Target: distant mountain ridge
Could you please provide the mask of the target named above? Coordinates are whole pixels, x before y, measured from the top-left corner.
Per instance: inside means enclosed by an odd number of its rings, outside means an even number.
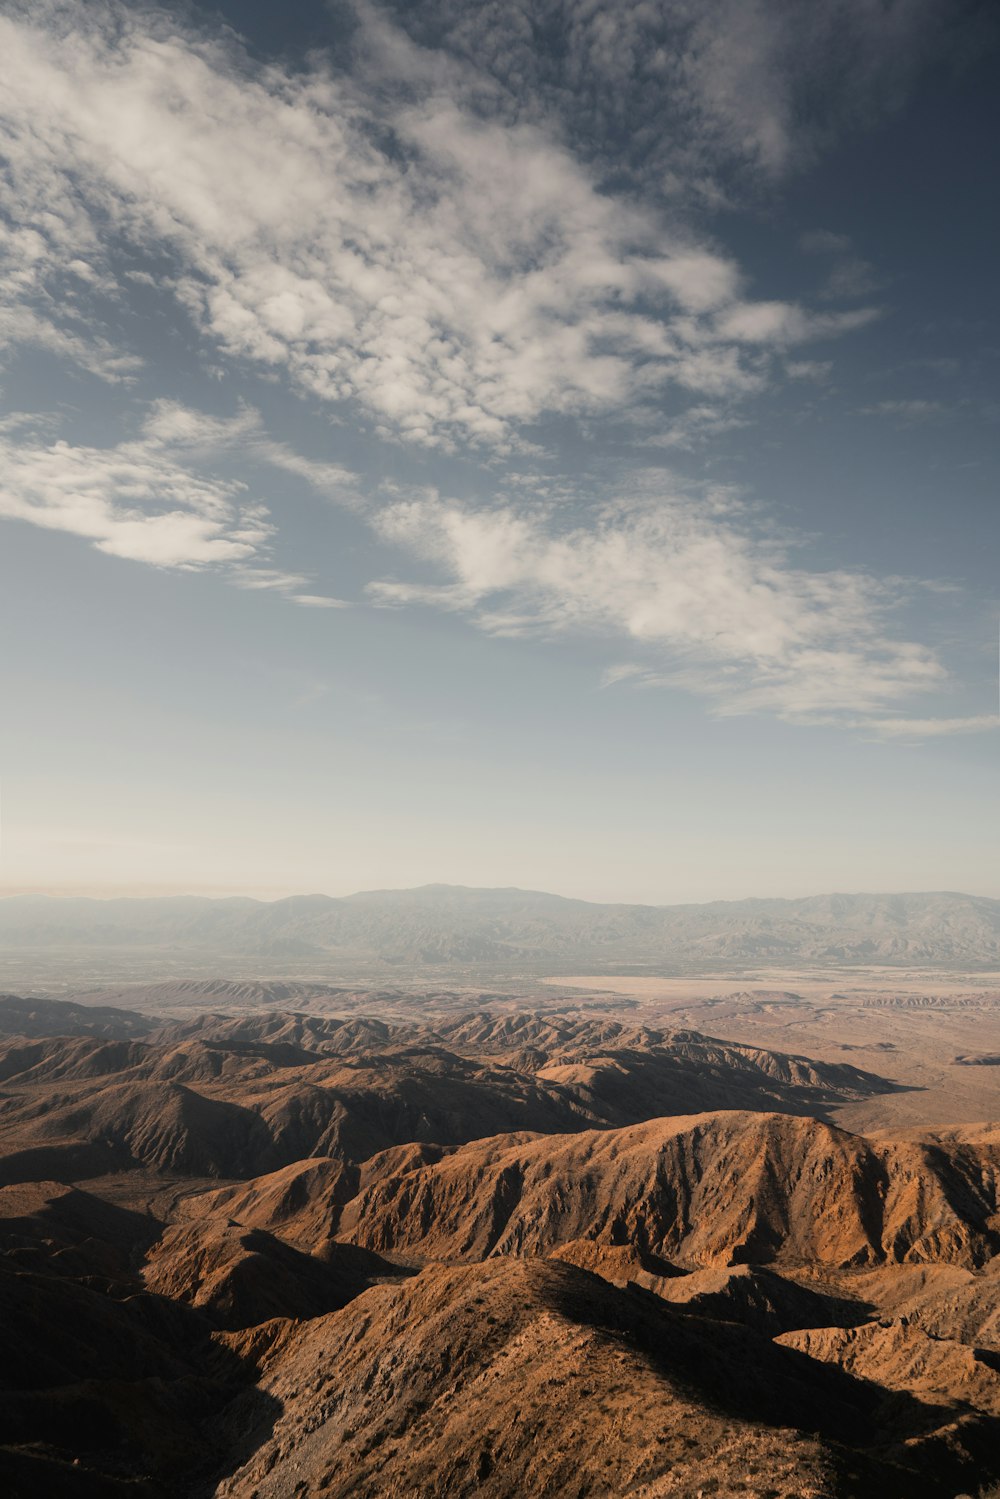
[[[868,964],[1000,968],[1000,900],[951,892],[888,894],[832,894],[794,899],[771,898],[672,906],[601,904],[534,891],[433,885],[415,889],[362,892],[342,898],[306,894],[266,903],[249,897],[109,899],[14,896],[0,900],[0,950],[171,948],[176,954],[217,958],[267,959],[355,969],[452,969],[543,974],[572,967],[605,970],[630,964],[688,973],[719,965]]]

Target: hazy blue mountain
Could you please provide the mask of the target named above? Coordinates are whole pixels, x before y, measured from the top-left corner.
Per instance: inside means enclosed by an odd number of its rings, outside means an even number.
[[[365,892],[339,899],[320,895],[298,896],[272,902],[198,897],[112,900],[18,896],[0,901],[0,951],[96,952],[169,948],[174,958],[283,962],[327,971],[393,968],[485,970],[539,973],[642,965],[682,973],[718,965],[871,964],[1000,968],[1000,901],[951,892],[886,895],[835,894],[797,899],[760,899],[681,906],[604,905],[519,889],[481,889],[435,885],[416,889]]]

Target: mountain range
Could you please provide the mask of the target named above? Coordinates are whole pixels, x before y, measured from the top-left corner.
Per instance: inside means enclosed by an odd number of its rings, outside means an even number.
[[[434,1024],[260,1009],[163,1021],[125,1010],[6,996],[0,1003],[0,1298],[6,1356],[0,1365],[0,1490],[19,1499],[423,1499],[541,1495],[572,1499],[932,1499],[977,1491],[1000,1472],[1000,1135],[995,1126],[857,1136],[830,1121],[836,1107],[893,1086],[870,1072],[602,1014],[475,1010]]]
[[[381,1150],[416,1144],[438,1149],[505,1131],[541,1131],[552,1134],[635,1123],[667,1110],[682,1113],[714,1108],[778,1109],[802,1115],[894,1090],[892,1082],[844,1063],[827,1063],[725,1043],[689,1030],[668,1031],[609,1020],[471,1014],[437,1027],[393,1025],[370,1017],[346,1020],[281,1012],[169,1022],[137,1039],[129,1012],[100,1009],[103,1034],[51,1035],[54,1014],[64,1012],[63,1031],[86,1023],[84,1007],[48,1000],[34,1011],[44,1017],[35,1036],[25,1036],[25,1002],[8,996],[0,1004],[0,1113],[0,1185],[43,1176],[65,1181],[140,1167],[227,1179],[281,1169],[307,1158],[332,1157],[351,1169]]]
[[[719,967],[884,965],[1000,969],[1000,900],[951,892],[899,894],[835,894],[795,899],[753,899],[697,905],[663,906],[597,904],[534,891],[434,885],[411,890],[366,892],[342,898],[311,894],[267,902],[246,898],[182,897],[108,900],[20,895],[0,899],[0,954],[62,953],[78,964],[98,962],[103,953],[157,956],[169,951],[171,961],[238,974],[277,965],[291,972],[356,974],[446,972],[540,975],[570,971],[614,972],[636,967],[681,975]]]

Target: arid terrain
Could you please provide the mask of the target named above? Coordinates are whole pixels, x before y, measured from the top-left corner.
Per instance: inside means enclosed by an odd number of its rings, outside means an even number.
[[[1000,973],[945,973],[917,970],[892,973],[873,968],[826,971],[767,970],[734,986],[733,976],[671,980],[625,976],[576,976],[545,981],[564,994],[568,986],[583,997],[638,1001],[645,1017],[667,1026],[690,1026],[727,1039],[785,1051],[801,1051],[817,1059],[852,1062],[905,1084],[906,1089],[861,1106],[847,1105],[836,1117],[848,1128],[866,1129],[971,1122],[1000,1117]]]
[[[93,971],[90,983],[0,997],[0,1281],[5,1327],[0,1485],[11,1496],[270,1499],[439,1495],[802,1499],[905,1499],[985,1493],[1000,1475],[1000,975],[994,970],[838,964],[665,976],[574,973],[495,986],[182,977],[126,984]]]
[[[8,1357],[1,1471],[11,1494],[232,1496],[485,1494],[851,1496],[973,1493],[1000,1470],[1000,1281],[991,1268],[1000,1242],[1000,1132],[987,1123],[899,1130],[904,1108],[920,1115],[923,1066],[934,1112],[947,1094],[937,1066],[969,1000],[959,985],[953,1004],[857,1003],[862,1040],[813,1044],[817,1060],[759,1043],[772,1032],[823,1037],[824,996],[759,989],[726,997],[648,991],[588,998],[583,979],[529,1011],[505,996],[463,1011],[461,991],[327,994],[222,984],[156,989],[157,1008],[174,999],[177,1019],[109,1005],[9,997],[0,1004],[0,1209]],[[702,1009],[747,1040],[712,1039],[689,1024]],[[865,1111],[898,1127],[855,1133],[836,1121]],[[937,1016],[911,1051],[904,1026]],[[310,1009],[267,1009],[266,998],[309,1000]],[[196,1014],[189,1006],[198,993],[226,1007]]]

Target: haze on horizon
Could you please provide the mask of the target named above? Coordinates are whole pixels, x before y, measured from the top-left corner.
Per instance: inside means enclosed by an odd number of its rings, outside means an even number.
[[[58,901],[80,899],[106,901],[129,900],[144,901],[179,898],[201,898],[223,901],[235,898],[250,899],[265,904],[316,896],[334,900],[377,894],[419,894],[426,890],[518,891],[526,895],[538,895],[589,902],[599,906],[628,905],[658,907],[710,905],[713,900],[733,904],[760,899],[772,899],[792,901],[811,898],[860,896],[865,897],[913,895],[958,895],[990,899],[999,898],[982,891],[804,890],[763,894],[747,891],[740,895],[711,897],[705,901],[619,901],[612,897],[605,899],[576,892],[534,890],[520,885],[496,886],[467,886],[441,881],[417,886],[324,890],[251,887],[199,886],[195,884],[147,885],[136,882],[118,885],[98,885],[0,886],[0,899],[39,896]]]
[[[965,891],[997,898],[998,199],[997,27],[987,7],[943,0],[835,0],[818,8],[739,0],[461,6],[450,0],[305,3],[291,16],[246,0],[161,6],[105,0],[16,0],[0,15],[0,358],[1,890],[99,894],[352,892],[440,883],[547,890],[591,900],[663,904],[846,891]]]

